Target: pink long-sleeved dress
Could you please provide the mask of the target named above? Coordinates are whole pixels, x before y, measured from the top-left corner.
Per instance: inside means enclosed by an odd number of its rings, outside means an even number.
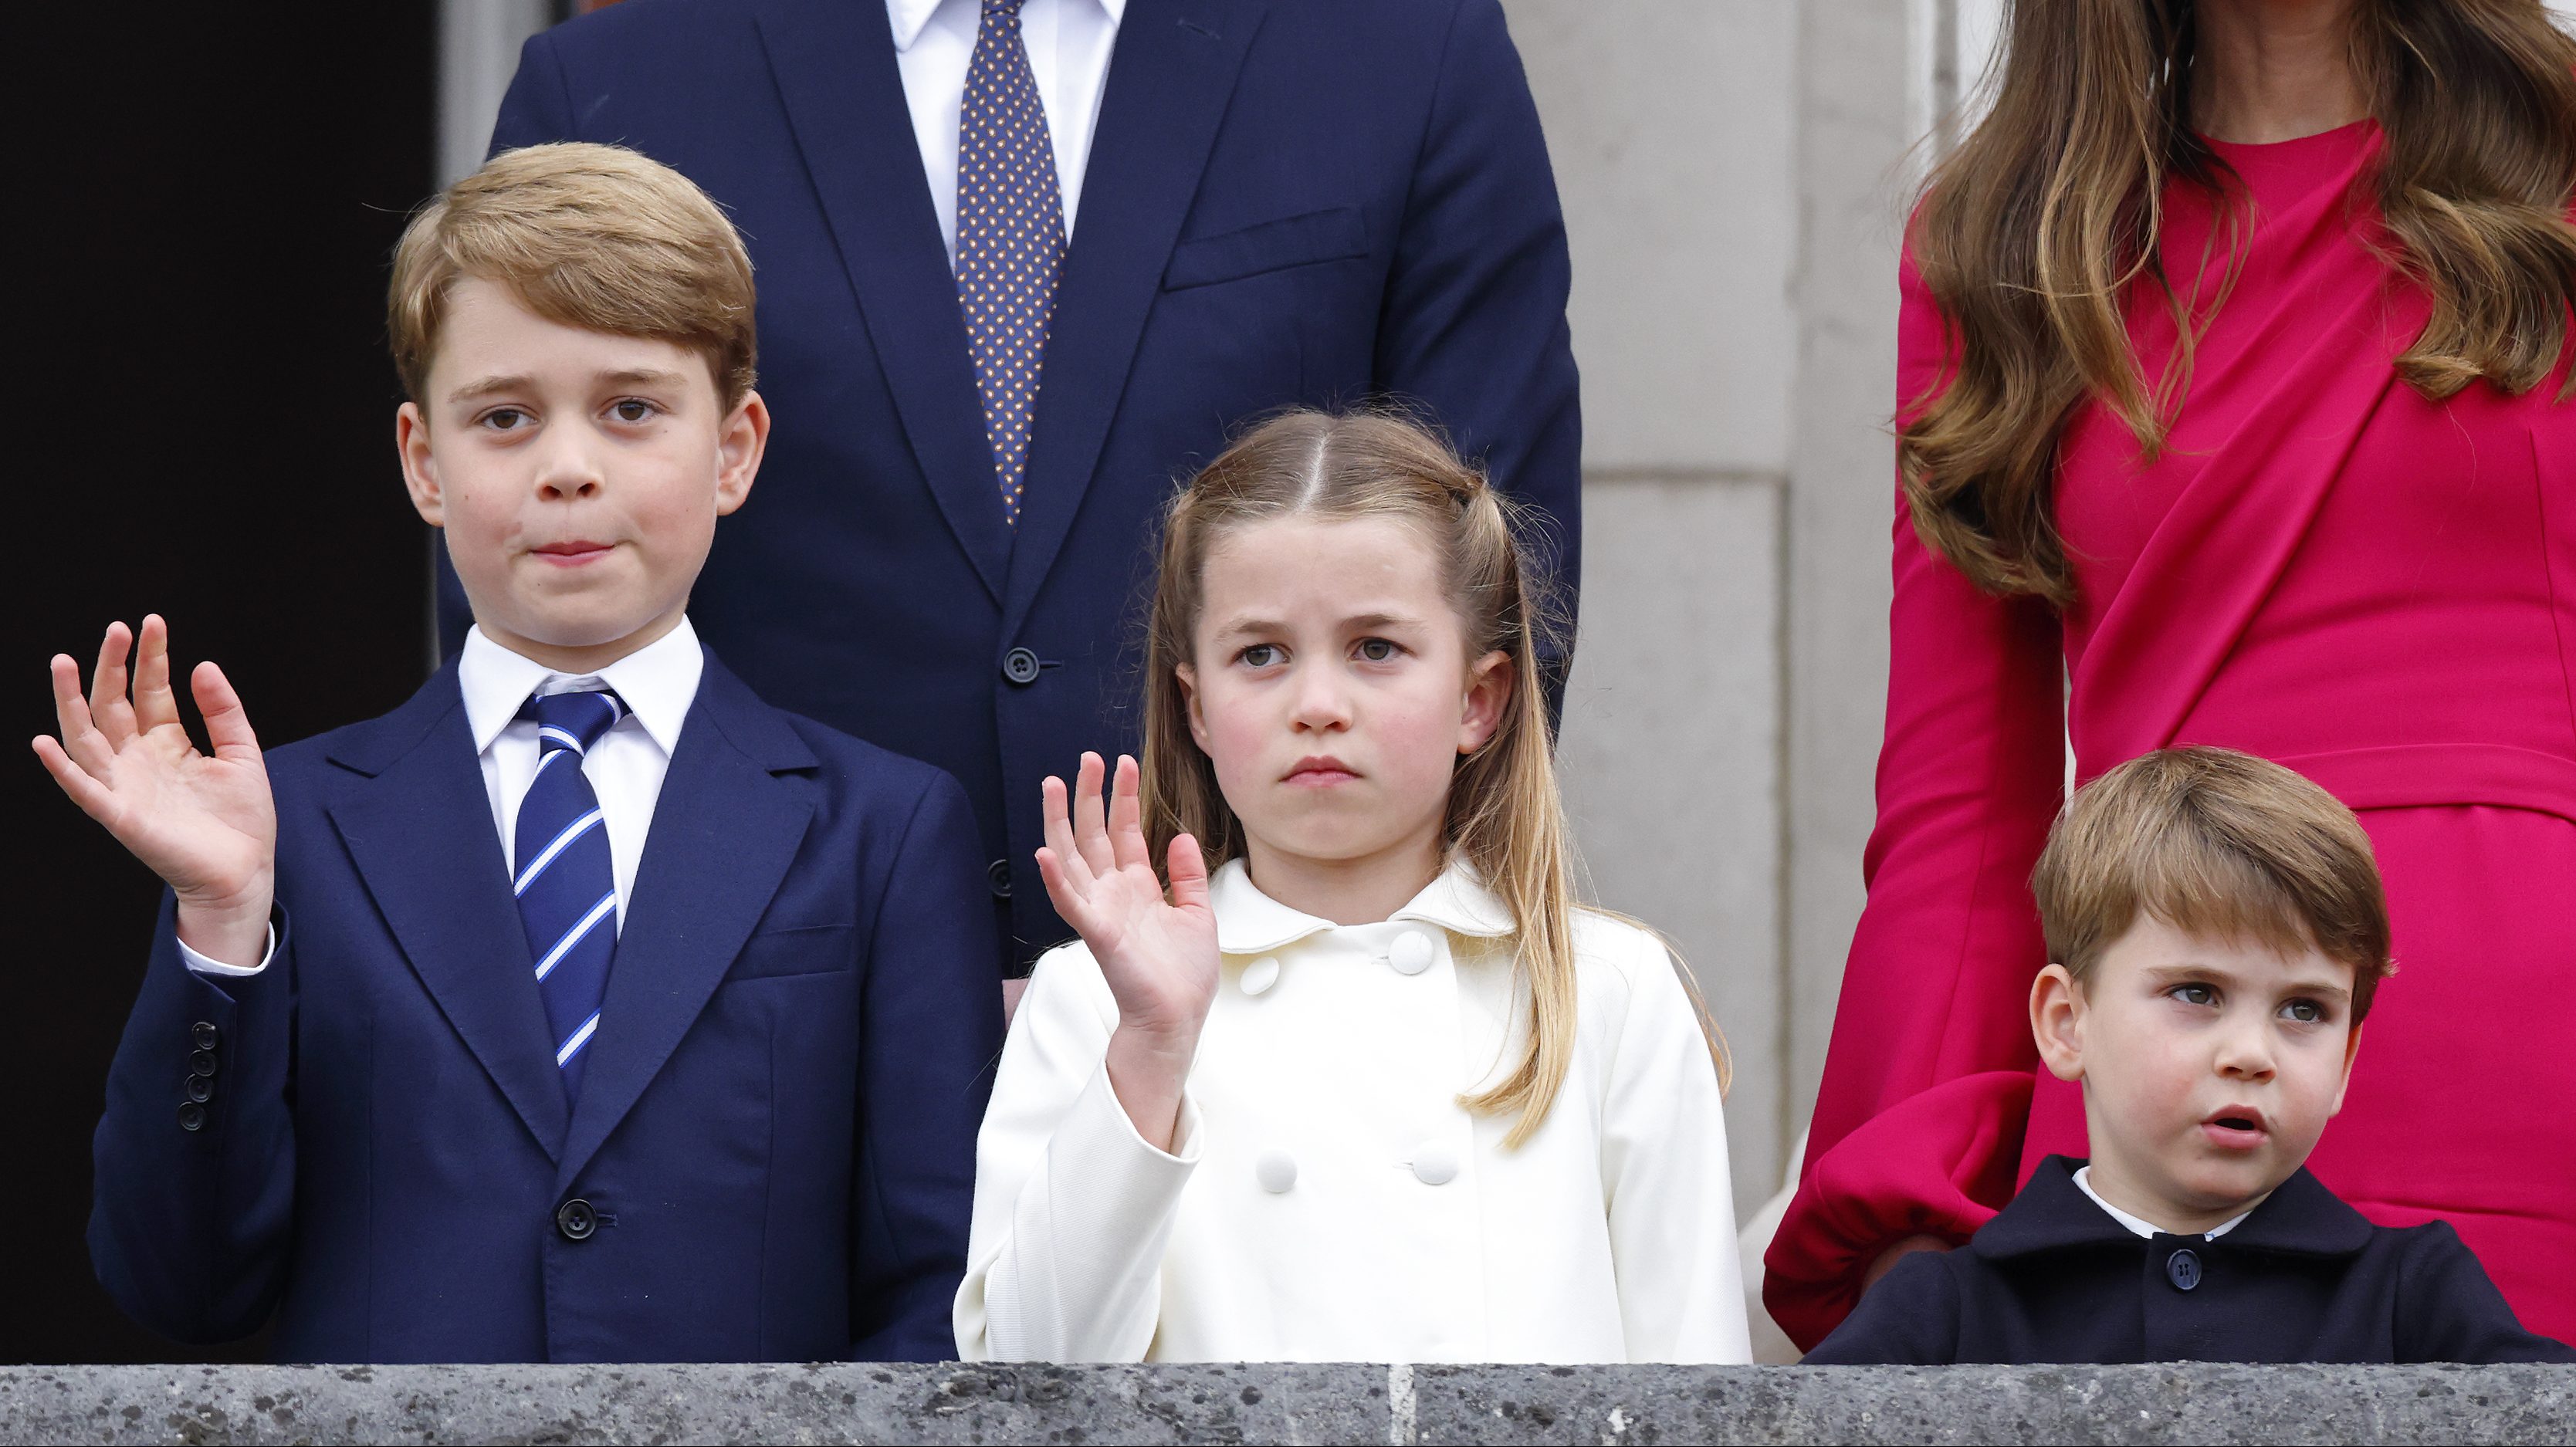
[[[2480,384],[2437,404],[2403,384],[2390,364],[2421,330],[2430,302],[2371,246],[2378,227],[2367,180],[2381,137],[2369,121],[2283,144],[2218,145],[2255,207],[2236,284],[2207,326],[2165,452],[2147,464],[2116,417],[2088,406],[2063,439],[2055,499],[2078,590],[2066,613],[1979,594],[1897,516],[1890,691],[1865,911],[1852,945],[1800,1191],[1767,1258],[1766,1303],[1794,1339],[1812,1345],[1850,1309],[1867,1264],[1893,1240],[1919,1231],[1964,1240],[2052,1153],[2086,1154],[2080,1095],[2037,1066],[2026,993],[2045,956],[2027,879],[2061,796],[2063,725],[2084,778],[2169,743],[2227,744],[2299,769],[2355,809],[2373,840],[2389,891],[2399,971],[2378,992],[2347,1102],[2310,1162],[2322,1180],[2377,1222],[2453,1222],[2531,1329],[2576,1340],[2576,404],[2556,400],[2566,374],[2521,397]],[[1908,266],[1900,340],[1900,396],[1913,399],[1943,373],[1950,342],[1935,304]],[[2200,271],[2214,207],[2193,188],[2171,189],[2161,252],[2179,291]],[[2139,304],[2129,329],[2151,377],[2175,343],[2161,304]]]

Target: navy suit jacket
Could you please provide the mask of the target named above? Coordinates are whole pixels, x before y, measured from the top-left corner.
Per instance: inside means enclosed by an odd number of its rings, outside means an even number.
[[[1910,1254],[1865,1294],[1852,1314],[1804,1360],[1806,1364],[2127,1363],[2170,1361],[2384,1363],[2576,1362],[2576,1350],[2523,1328],[2476,1258],[2446,1222],[2397,1229],[2373,1225],[2302,1167],[2225,1236],[2136,1236],[2096,1205],[2072,1179],[2079,1162],[2051,1155],[2015,1199],[1958,1250]]]
[[[628,0],[529,40],[495,128],[496,149],[565,139],[622,143],[677,167],[729,209],[756,261],[763,386],[776,426],[752,501],[722,529],[690,610],[698,630],[767,699],[953,773],[967,789],[1021,965],[1066,936],[1034,877],[1042,777],[1070,773],[1080,751],[1138,748],[1139,649],[1160,510],[1176,486],[1246,424],[1279,407],[1399,396],[1425,405],[1499,483],[1552,516],[1569,623],[1580,538],[1577,382],[1565,318],[1570,264],[1536,110],[1496,0],[1129,0],[1119,28],[1042,371],[1021,522],[1005,524],[955,291],[905,100],[883,0]],[[467,619],[451,581],[445,614],[452,649]]]
[[[248,979],[201,979],[180,961],[168,908],[109,1081],[88,1239],[100,1281],[137,1321],[186,1342],[237,1338],[276,1314],[275,1353],[292,1361],[928,1360],[954,1356],[949,1307],[964,1266],[977,1130],[1000,1034],[994,950],[973,823],[961,790],[941,773],[767,706],[710,656],[655,808],[578,1103],[568,1108],[452,663],[395,712],[268,753],[279,823],[277,894],[284,925],[269,969]]]

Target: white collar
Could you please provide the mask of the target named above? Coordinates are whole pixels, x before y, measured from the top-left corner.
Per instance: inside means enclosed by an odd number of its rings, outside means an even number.
[[[606,686],[613,689],[666,756],[674,754],[685,720],[700,685],[705,654],[686,616],[663,637],[589,674],[569,676],[493,642],[477,625],[469,630],[458,662],[458,680],[478,756],[489,748],[531,695]]]
[[[980,10],[980,0],[886,0],[894,44],[899,53],[908,53],[935,13],[945,4],[960,4]],[[1113,30],[1122,21],[1126,0],[1091,0],[1102,8]]]
[[[2089,1163],[2073,1172],[2073,1180],[2086,1196],[2128,1231],[2142,1238],[2150,1238],[2158,1234],[2176,1235],[2187,1234],[2167,1231],[2151,1222],[2126,1212],[2104,1200],[2089,1183]],[[2227,1233],[2243,1222],[2251,1213],[2250,1209],[2201,1234],[2207,1239],[2214,1239]]]
[[[1211,881],[1211,905],[1216,916],[1221,953],[1260,954],[1342,925],[1282,905],[1261,892],[1250,879],[1246,861],[1235,858],[1221,867]],[[1497,938],[1515,932],[1510,909],[1481,882],[1472,866],[1455,855],[1441,873],[1389,920],[1431,923],[1458,935]]]

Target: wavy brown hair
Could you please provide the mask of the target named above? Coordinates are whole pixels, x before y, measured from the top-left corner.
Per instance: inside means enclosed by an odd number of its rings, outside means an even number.
[[[2232,263],[2210,296],[2178,296],[2156,254],[2166,182],[2202,186],[2227,203],[2210,245],[2234,253],[2245,219],[2229,170],[2189,123],[2197,36],[2194,0],[2011,0],[2002,77],[1990,112],[1929,178],[1909,232],[1912,257],[1951,329],[1955,365],[1899,418],[1899,460],[1904,489],[1918,534],[1988,592],[2068,602],[2073,584],[2051,497],[2058,441],[2071,412],[2089,398],[2119,417],[2152,460],[2190,373],[2195,332],[2224,298]],[[2438,401],[2481,379],[2513,394],[2544,386],[2566,352],[2576,288],[2576,231],[2567,214],[2576,183],[2576,43],[2553,26],[2540,0],[2355,0],[2352,61],[2386,141],[2370,180],[2391,265],[2430,293],[2431,319],[2394,365],[2415,390]],[[2181,341],[2160,377],[2145,377],[2123,322],[2123,301],[2143,286],[2175,316]]]
[[[1509,909],[1530,1027],[1520,1058],[1501,1083],[1462,1102],[1473,1110],[1518,1116],[1505,1144],[1516,1147],[1545,1120],[1570,1066],[1576,1029],[1574,852],[1552,765],[1552,734],[1538,667],[1551,616],[1523,545],[1536,521],[1427,427],[1395,413],[1295,410],[1270,418],[1235,442],[1174,497],[1167,513],[1146,642],[1146,719],[1140,793],[1151,858],[1164,858],[1174,837],[1186,833],[1197,839],[1211,869],[1246,852],[1245,832],[1193,737],[1178,669],[1193,662],[1208,558],[1222,539],[1242,527],[1277,518],[1394,518],[1418,529],[1438,558],[1444,593],[1464,629],[1468,660],[1501,651],[1512,669],[1512,692],[1491,739],[1455,764],[1443,834]],[[1724,1086],[1726,1061],[1695,989],[1691,989]]]

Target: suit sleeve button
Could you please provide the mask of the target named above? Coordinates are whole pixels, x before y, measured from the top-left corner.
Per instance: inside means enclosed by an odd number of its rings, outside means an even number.
[[[555,1214],[555,1225],[559,1234],[568,1241],[579,1242],[590,1238],[597,1228],[598,1217],[591,1203],[581,1198],[572,1198],[562,1203]]]
[[[207,1114],[203,1106],[192,1101],[181,1105],[178,1112],[178,1124],[183,1131],[193,1132],[200,1131],[206,1123]]]
[[[988,889],[994,898],[1008,901],[1012,896],[1013,883],[1011,866],[1008,858],[991,860],[987,872]]]
[[[1003,664],[1003,676],[1009,682],[1018,686],[1025,686],[1034,682],[1040,674],[1041,664],[1036,654],[1026,647],[1014,647],[1005,657]]]
[[[208,1050],[199,1050],[192,1054],[190,1060],[190,1072],[193,1077],[211,1077],[218,1073],[218,1063],[215,1054]]]
[[[210,1051],[216,1047],[219,1041],[220,1033],[217,1026],[211,1022],[199,1021],[192,1025],[192,1040],[196,1049]]]
[[[186,1080],[185,1092],[189,1102],[201,1105],[211,1100],[213,1092],[211,1078],[193,1075]]]

